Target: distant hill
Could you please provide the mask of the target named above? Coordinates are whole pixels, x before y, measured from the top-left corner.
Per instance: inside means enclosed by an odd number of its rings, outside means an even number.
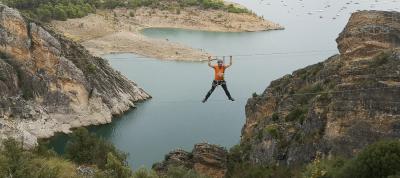
[[[233,13],[250,13],[250,11],[243,7],[230,3],[226,3],[221,0],[149,0],[39,0],[41,1],[33,0],[3,0],[3,3],[11,7],[19,9],[28,17],[42,21],[47,22],[53,19],[58,20],[65,20],[69,18],[78,18],[86,16],[90,13],[94,13],[98,9],[113,9],[119,7],[124,7],[132,9],[144,6],[161,9],[168,9],[179,10],[180,8],[192,6],[197,6],[204,9],[221,9]]]

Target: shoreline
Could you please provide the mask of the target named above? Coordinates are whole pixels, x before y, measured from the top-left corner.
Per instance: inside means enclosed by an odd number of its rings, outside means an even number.
[[[83,45],[92,54],[96,56],[101,56],[114,53],[132,53],[146,57],[163,60],[186,61],[206,61],[208,56],[213,55],[206,51],[193,48],[189,46],[163,39],[157,39],[148,37],[142,34],[144,30],[152,28],[162,28],[198,31],[227,33],[232,32],[256,32],[285,29],[277,23],[271,22],[251,13],[231,13],[220,10],[207,9],[207,10],[192,7],[184,8],[177,13],[166,10],[154,9],[142,7],[135,10],[123,8],[119,8],[112,10],[100,10],[94,14],[78,19],[69,19],[66,21],[51,21],[50,26],[58,32],[71,39]]]

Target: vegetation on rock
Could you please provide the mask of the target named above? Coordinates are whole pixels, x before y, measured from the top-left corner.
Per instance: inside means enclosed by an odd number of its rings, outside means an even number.
[[[43,141],[35,148],[30,150],[23,149],[23,143],[13,139],[9,139],[2,142],[3,146],[0,150],[0,177],[9,178],[84,178],[88,177],[101,178],[191,178],[207,178],[191,170],[181,167],[171,167],[165,175],[161,176],[157,175],[152,169],[140,168],[133,172],[128,165],[126,160],[127,154],[116,149],[114,145],[94,135],[84,128],[78,128],[70,136],[70,140],[66,147],[66,154],[62,156],[58,155],[52,150],[48,148],[47,142]],[[86,168],[80,170],[81,166]]]
[[[125,154],[119,151],[111,144],[88,133],[87,129],[81,128],[78,129],[72,134],[71,141],[67,148],[67,154],[64,156],[59,156],[53,151],[48,149],[45,142],[40,143],[35,149],[29,150],[25,150],[22,143],[13,139],[9,139],[2,142],[3,147],[0,151],[0,177],[11,178],[82,178],[86,176],[84,172],[78,171],[78,165],[84,165],[90,169],[93,174],[92,176],[100,178],[125,178],[132,177],[132,170],[127,166]]]
[[[366,148],[355,157],[351,159],[345,159],[341,157],[327,158],[322,158],[318,156],[315,160],[306,167],[303,172],[303,177],[313,177],[336,178],[366,177],[373,177],[380,178],[393,177],[400,176],[400,141],[388,140],[390,141],[382,141],[375,143],[371,145]]]
[[[53,19],[58,20],[65,20],[68,18],[78,18],[83,17],[91,13],[95,12],[97,2],[94,0],[75,0],[71,1],[67,0],[44,0],[40,1],[28,0],[2,0],[6,5],[22,10],[26,15],[32,18],[47,22]]]
[[[40,147],[37,149],[28,151],[23,149],[23,144],[13,139],[9,139],[2,142],[3,146],[0,152],[0,177],[11,178],[51,178],[55,177],[64,178],[74,178],[79,176],[75,172],[76,167],[73,163],[55,155],[55,153],[51,151],[45,151]]]
[[[252,164],[241,158],[244,154],[240,151],[240,146],[236,146],[230,150],[229,167],[227,177],[237,178],[279,177],[293,177],[316,178],[330,178],[365,177],[370,177],[383,178],[400,176],[400,141],[396,140],[388,140],[375,143],[367,147],[358,154],[354,158],[348,159],[339,156],[331,157],[322,157],[321,154],[317,154],[316,158],[310,163],[300,167],[294,168],[282,167],[274,165],[268,165]]]
[[[127,165],[126,161],[127,155],[118,150],[110,143],[90,133],[86,128],[80,128],[75,131],[70,136],[71,140],[67,143],[66,148],[66,158],[76,163],[81,164],[95,165],[103,169],[107,167],[107,164],[111,163],[108,161],[114,162],[111,164],[118,164],[115,162],[123,163],[122,165],[126,166]]]
[[[380,178],[392,176],[400,176],[400,141],[383,141],[376,143],[369,146],[365,149],[356,157],[352,159],[345,163],[343,167],[340,171],[340,173],[337,177],[351,178],[352,177],[375,177]]]
[[[175,1],[161,0],[42,0],[38,1],[32,0],[3,0],[2,2],[11,7],[22,10],[28,17],[42,21],[47,22],[51,20],[66,20],[69,18],[80,18],[96,11],[96,9],[113,9],[119,7],[124,7],[133,9],[141,7],[146,7],[166,9],[176,9],[177,13],[180,12],[180,8],[196,6],[206,9],[218,9],[233,13],[249,13],[249,10],[231,4],[227,5],[221,0],[179,0]]]

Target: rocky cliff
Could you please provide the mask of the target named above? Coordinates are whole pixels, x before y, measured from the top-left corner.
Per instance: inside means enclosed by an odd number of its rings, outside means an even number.
[[[340,54],[331,57],[325,61],[296,71],[273,82],[261,95],[250,98],[246,106],[246,122],[242,132],[241,146],[244,151],[243,157],[254,164],[294,166],[309,162],[318,154],[329,156],[353,156],[366,146],[378,140],[400,138],[400,12],[361,11],[353,14],[344,30],[337,39]]]
[[[183,167],[187,169],[191,169],[202,175],[208,176],[214,178],[222,178],[225,176],[227,169],[227,165],[228,153],[226,149],[220,146],[205,143],[195,144],[193,151],[189,152],[179,149],[172,151],[165,156],[165,160],[163,162],[154,164],[153,168],[159,175],[163,175],[167,172],[169,168],[174,167]]]
[[[37,138],[51,137],[55,132],[69,132],[71,128],[96,124],[102,124],[111,122],[112,116],[121,114],[135,106],[134,103],[151,97],[135,84],[110,67],[106,60],[92,56],[80,45],[70,41],[48,29],[26,19],[16,10],[0,5],[0,118],[0,137],[3,139],[9,136],[24,140],[25,144],[29,146],[36,144]]]

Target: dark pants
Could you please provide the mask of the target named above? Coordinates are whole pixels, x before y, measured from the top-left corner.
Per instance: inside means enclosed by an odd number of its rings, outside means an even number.
[[[226,81],[223,80],[219,81],[215,80],[212,82],[212,86],[208,93],[207,93],[205,98],[204,101],[208,101],[207,100],[211,95],[215,89],[218,85],[221,85],[225,92],[225,93],[230,100],[232,98],[230,94],[230,93],[227,88]]]

